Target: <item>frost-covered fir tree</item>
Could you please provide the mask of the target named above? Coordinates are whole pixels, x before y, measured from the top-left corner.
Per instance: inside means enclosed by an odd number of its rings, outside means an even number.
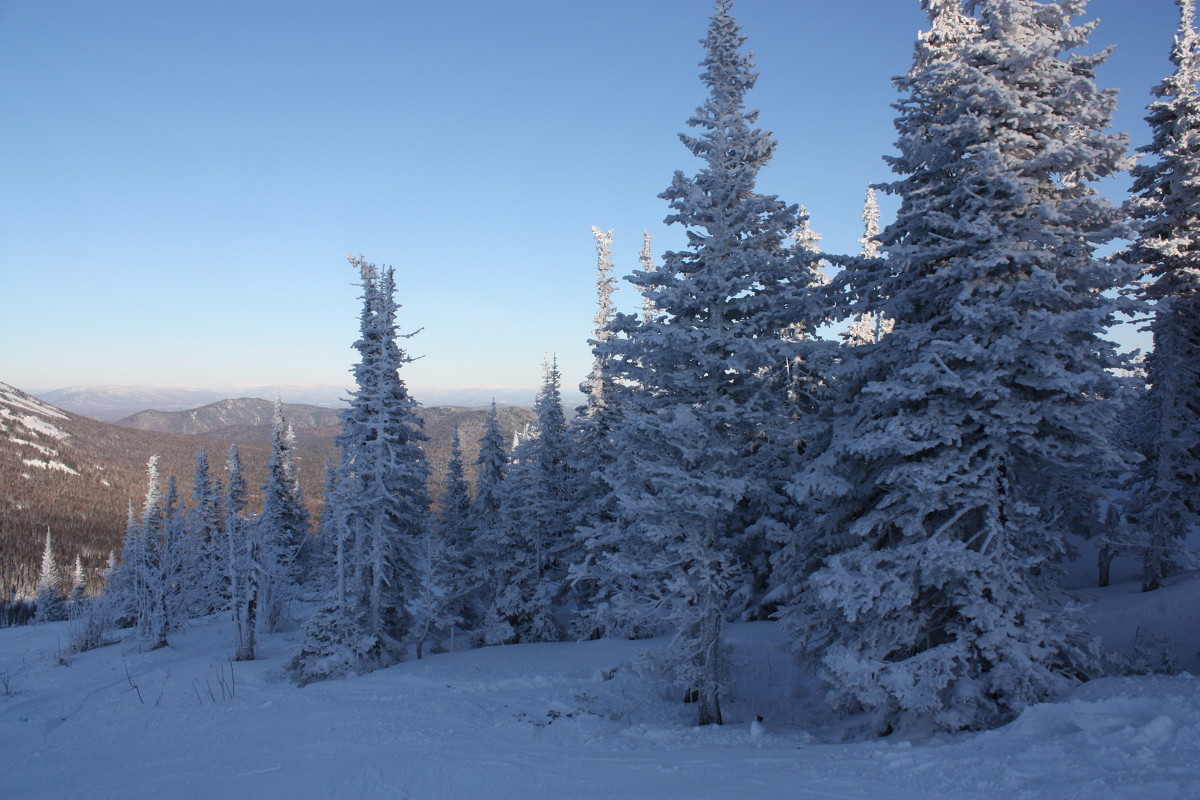
[[[587,379],[580,387],[587,399],[571,426],[575,444],[574,470],[578,481],[578,489],[575,501],[575,525],[586,526],[611,515],[611,488],[603,480],[604,471],[614,460],[612,431],[619,426],[624,407],[624,388],[617,381],[605,346],[614,334],[610,327],[615,313],[612,297],[614,289],[612,248],[613,230],[603,231],[593,225],[597,257],[597,306],[590,343],[594,353],[593,366]],[[574,581],[572,587],[576,605],[583,614],[587,612],[595,586],[593,581]],[[648,241],[643,245],[643,258],[649,258]],[[595,627],[588,622],[582,632]]]
[[[72,581],[69,596],[69,601],[74,609],[86,601],[86,576],[81,557],[80,555],[76,555],[72,572]]]
[[[652,273],[656,268],[653,255],[652,238],[649,232],[644,230],[643,235],[643,245],[639,253],[639,263],[640,271],[644,273]],[[643,324],[650,322],[654,315],[654,305],[651,296],[643,294],[642,303],[642,320]]]
[[[472,592],[472,581],[469,576],[471,562],[476,556],[475,526],[472,517],[472,498],[462,459],[460,432],[456,425],[452,436],[451,445],[442,491],[431,529],[431,538],[422,548],[422,573],[433,577],[433,583],[441,587],[432,597],[441,597],[440,603],[446,606],[447,612],[437,610],[429,603],[424,604],[428,611],[422,615],[427,620],[436,617],[446,618],[448,613],[467,617],[464,606],[469,603]],[[427,591],[433,588],[430,581],[424,579],[420,582]]]
[[[798,208],[756,191],[757,172],[770,160],[775,144],[770,135],[754,127],[758,112],[746,110],[745,95],[757,79],[728,1],[720,0],[709,23],[701,78],[710,94],[688,123],[701,133],[680,138],[703,165],[692,178],[678,171],[662,196],[673,209],[666,222],[686,228],[688,249],[666,253],[660,269],[635,272],[631,279],[654,305],[649,321],[618,314],[604,352],[630,390],[630,409],[615,437],[617,462],[604,472],[616,503],[613,518],[590,529],[587,571],[612,587],[604,598],[607,633],[670,631],[674,637],[666,658],[672,677],[698,705],[699,724],[721,723],[721,696],[726,692],[725,617],[730,598],[749,573],[738,553],[768,512],[760,460],[773,450],[772,431],[785,414],[787,368],[797,346],[780,338],[781,332],[804,322],[816,265],[811,253],[789,247],[789,236],[799,225]]]
[[[812,228],[810,222],[810,216],[805,206],[801,205],[799,210],[798,227],[791,234],[797,248],[818,255],[821,251],[820,242],[823,236]]]
[[[67,618],[67,608],[62,596],[61,574],[53,552],[51,532],[47,529],[40,573],[36,588],[36,618],[38,622],[61,621]]]
[[[484,425],[484,431],[479,440],[479,452],[475,462],[476,472],[475,496],[472,503],[471,516],[477,527],[490,527],[496,524],[500,508],[500,488],[504,479],[508,460],[496,405],[493,401]]]
[[[1158,99],[1150,104],[1147,119],[1154,135],[1151,143],[1140,149],[1152,159],[1133,168],[1134,181],[1129,211],[1140,223],[1138,236],[1127,256],[1143,265],[1143,281],[1139,288],[1141,297],[1154,303],[1152,323],[1153,353],[1147,358],[1148,418],[1142,421],[1147,435],[1141,446],[1146,457],[1137,472],[1129,515],[1145,540],[1143,590],[1157,589],[1186,535],[1195,525],[1200,511],[1200,90],[1200,38],[1195,29],[1195,0],[1178,0],[1182,17],[1170,58],[1176,70],[1153,91]]]
[[[144,633],[151,615],[153,602],[150,584],[153,574],[153,553],[152,540],[162,521],[162,498],[157,454],[147,462],[147,490],[140,516],[135,514],[132,501],[129,505],[125,535],[123,540],[119,562],[109,577],[106,593],[109,597],[116,620],[124,626],[135,625]]]
[[[857,315],[842,336],[846,344],[853,346],[876,343],[894,327],[894,321],[869,308]],[[859,240],[862,246],[859,254],[861,259],[870,261],[879,259],[880,212],[874,188],[868,188],[861,219],[864,225],[864,235]],[[878,298],[870,298],[868,304],[872,301]]]
[[[135,516],[131,507],[119,564],[109,574],[105,600],[116,621],[135,626],[139,635],[154,648],[167,646],[169,635],[181,626],[192,607],[196,587],[191,579],[194,575],[193,548],[191,544],[187,514],[180,504],[173,477],[169,478],[166,494],[162,490],[156,455],[147,463],[147,489],[140,516]]]
[[[449,458],[447,464],[444,482],[435,519],[436,526],[452,552],[467,553],[471,546],[470,538],[472,498],[462,459],[461,440],[458,426],[455,426],[452,436]]]
[[[296,679],[302,684],[350,672],[364,672],[399,661],[410,641],[414,621],[410,603],[420,592],[417,564],[428,529],[427,464],[419,445],[425,438],[415,411],[416,405],[398,371],[411,360],[397,342],[394,270],[369,263],[361,257],[348,259],[361,278],[363,308],[360,317],[360,338],[353,344],[361,358],[353,369],[357,388],[341,416],[343,429],[336,440],[342,454],[326,492],[327,530],[321,533],[334,541],[336,563],[333,592],[306,626],[304,642],[292,665]]]
[[[597,276],[596,281],[597,307],[593,322],[593,341],[597,344],[604,344],[612,335],[609,326],[615,312],[612,298],[616,282],[612,275],[613,267],[612,250],[614,230],[604,231],[593,225],[591,229],[595,242],[597,257]],[[581,412],[582,417],[589,420],[603,414],[611,398],[612,388],[612,376],[606,360],[600,353],[594,357],[592,369],[581,388],[587,401]]]
[[[282,402],[277,397],[273,413],[272,449],[267,468],[267,480],[263,487],[263,510],[255,521],[256,584],[261,592],[263,633],[275,632],[286,617],[286,606],[298,593],[301,575],[299,565],[301,552],[309,537],[309,516],[301,495],[294,460],[294,435],[283,412]]]
[[[197,586],[194,581],[194,556],[197,549],[193,546],[192,529],[188,514],[180,502],[174,476],[169,476],[160,514],[156,518],[156,527],[146,527],[150,571],[147,583],[150,597],[150,616],[143,624],[143,630],[154,648],[168,646],[168,636],[183,625],[193,607]]]
[[[257,597],[257,592],[249,583],[248,578],[253,572],[251,567],[255,537],[254,525],[247,513],[248,490],[236,444],[231,444],[226,461],[226,489],[224,502],[225,520],[223,535],[225,549],[223,561],[225,598],[236,625],[235,655],[240,660],[252,660],[256,653],[256,634],[258,607],[257,599],[251,604],[250,597]]]
[[[463,563],[463,589],[462,606],[465,625],[474,632],[476,642],[483,643],[489,639],[483,628],[495,601],[498,585],[497,570],[507,556],[503,522],[504,484],[508,466],[508,457],[494,400],[479,440],[479,452],[475,462],[475,492],[469,513],[472,540]],[[506,640],[507,634],[498,640]]]
[[[525,642],[558,640],[563,636],[558,614],[564,606],[569,566],[577,560],[574,520],[576,482],[572,446],[561,402],[561,377],[555,358],[545,361],[543,382],[535,401],[535,426],[531,435],[514,448],[502,487],[499,532],[495,542],[500,552],[491,575],[495,596],[486,624],[485,640],[494,643],[509,641]]]
[[[813,518],[781,554],[780,565],[803,591],[785,619],[800,652],[815,663],[837,708],[867,712],[878,732],[925,719],[944,729],[981,728],[999,723],[1095,670],[1088,643],[1064,612],[1056,581],[1066,533],[1094,526],[1100,510],[1098,474],[1122,461],[1107,439],[1106,403],[1117,384],[1109,371],[1122,363],[1103,336],[1117,308],[1109,293],[1126,278],[1119,268],[1096,258],[1095,250],[1118,230],[1118,215],[1092,185],[1127,166],[1124,137],[1107,132],[1116,97],[1097,88],[1093,74],[1106,55],[1078,55],[1092,27],[1071,24],[1085,3],[975,0],[968,16],[948,0],[928,0],[932,32],[920,39],[913,71],[899,80],[898,154],[888,159],[900,178],[886,188],[901,199],[896,221],[879,236],[885,257],[847,280],[860,297],[872,291],[897,326],[875,346],[849,349],[830,440],[796,480],[795,493]]]
[[[211,475],[205,447],[201,446],[197,452],[192,491],[192,536],[196,550],[194,582],[197,586],[195,614],[202,615],[213,612],[223,607],[227,601],[225,559],[227,544],[225,537],[226,513],[224,505],[223,488],[219,480],[214,481]]]

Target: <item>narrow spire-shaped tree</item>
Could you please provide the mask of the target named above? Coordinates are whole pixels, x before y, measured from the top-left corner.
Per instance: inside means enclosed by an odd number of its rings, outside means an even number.
[[[53,552],[51,532],[47,529],[39,579],[36,588],[36,618],[38,622],[59,621],[66,619],[67,611],[62,595],[61,574]]]
[[[1181,11],[1180,25],[1170,57],[1176,70],[1155,89],[1147,118],[1154,138],[1140,150],[1153,159],[1132,168],[1134,198],[1127,204],[1132,217],[1140,222],[1138,236],[1127,256],[1143,266],[1143,280],[1138,289],[1142,298],[1154,303],[1152,323],[1153,352],[1147,359],[1148,400],[1147,439],[1142,448],[1146,458],[1137,471],[1130,516],[1145,536],[1143,590],[1157,589],[1186,533],[1200,517],[1200,90],[1200,38],[1195,29],[1195,0],[1178,0]]]
[[[169,634],[181,624],[189,609],[194,588],[189,579],[192,573],[192,550],[188,537],[188,523],[185,510],[181,506],[173,477],[168,478],[167,492],[163,494],[158,467],[158,456],[152,456],[147,463],[147,489],[140,516],[135,516],[131,503],[120,563],[110,572],[106,596],[119,622],[123,620],[138,627],[138,633],[156,648],[167,646]]]
[[[472,505],[472,517],[477,527],[484,528],[491,527],[496,524],[501,502],[500,487],[504,478],[508,460],[496,405],[494,399],[485,422],[484,431],[479,441],[479,452],[475,462],[476,472],[475,496]]]
[[[614,315],[613,296],[615,280],[612,276],[613,265],[612,256],[613,230],[604,231],[593,225],[591,229],[595,241],[597,256],[597,277],[596,281],[597,307],[593,322],[593,343],[602,344],[612,336],[609,326]],[[611,399],[612,378],[606,359],[598,352],[594,359],[592,369],[582,387],[587,400],[582,412],[584,419],[591,419],[602,413]]]
[[[192,492],[193,507],[192,512],[193,536],[196,548],[196,570],[194,578],[198,588],[196,612],[201,615],[213,612],[222,607],[224,602],[226,574],[224,568],[227,545],[225,538],[226,515],[221,483],[212,479],[205,446],[201,446],[197,453]]]
[[[606,628],[613,631],[660,626],[675,633],[668,657],[673,677],[699,705],[699,724],[721,723],[720,701],[726,685],[724,617],[729,599],[746,572],[736,552],[763,510],[759,504],[766,491],[755,483],[757,457],[784,411],[787,366],[797,346],[783,341],[779,333],[805,320],[807,293],[815,278],[813,255],[788,248],[788,237],[799,225],[797,208],[755,191],[757,175],[773,154],[775,140],[754,126],[758,112],[746,110],[745,96],[757,78],[727,0],[720,0],[709,23],[701,78],[710,95],[688,122],[700,135],[679,137],[703,165],[693,178],[678,171],[662,196],[673,209],[665,221],[686,227],[688,249],[666,253],[660,270],[635,272],[631,278],[654,307],[648,322],[618,314],[606,353],[623,380],[632,386],[631,407],[616,435],[618,460],[604,475],[617,501],[613,521],[599,523],[589,533],[590,571],[614,581]]]
[[[559,640],[562,634],[556,616],[567,588],[567,571],[575,559],[574,516],[576,482],[573,467],[572,448],[561,401],[561,378],[556,358],[548,357],[543,363],[543,382],[534,403],[535,421],[533,435],[515,446],[502,488],[501,521],[497,545],[506,550],[503,561],[493,573],[496,596],[490,616],[488,640],[493,642],[513,640],[522,642]]]
[[[466,624],[478,634],[477,641],[487,640],[487,635],[481,630],[483,622],[494,605],[499,586],[499,569],[507,557],[504,540],[503,509],[508,459],[496,405],[493,400],[479,443],[479,452],[475,462],[475,494],[469,513],[472,539],[465,565],[465,582],[467,590],[463,598]]]
[[[613,230],[603,231],[593,225],[597,256],[597,307],[590,341],[594,357],[592,371],[581,388],[587,401],[572,424],[575,446],[573,470],[578,483],[574,506],[575,525],[585,525],[602,515],[610,489],[602,480],[603,470],[613,459],[611,434],[623,412],[623,389],[616,380],[605,344],[614,336],[611,326],[615,313],[612,297],[614,289],[612,250]],[[588,602],[581,596],[576,604],[582,609]]]
[[[640,271],[644,273],[651,273],[656,270],[652,247],[652,238],[648,230],[643,231],[643,244],[639,254],[639,263]],[[642,320],[643,324],[650,322],[654,315],[654,304],[649,294],[643,294],[642,307]]]
[[[193,562],[194,551],[191,540],[191,528],[187,513],[180,502],[175,477],[169,475],[166,490],[154,522],[146,527],[148,549],[151,555],[149,577],[147,583],[150,598],[148,618],[142,627],[153,648],[168,646],[168,636],[180,628],[192,605],[192,599],[197,587],[191,580],[194,575]]]
[[[466,618],[474,584],[470,566],[476,557],[476,533],[472,513],[472,499],[463,464],[459,428],[455,425],[443,486],[429,541],[421,547],[421,560],[422,586],[424,597],[420,614],[426,631],[439,627],[451,616]]]
[[[86,600],[86,576],[82,561],[82,557],[77,554],[74,563],[72,574],[72,582],[69,599],[73,606],[77,607]]]
[[[285,607],[298,592],[299,571],[298,560],[309,535],[309,516],[299,492],[299,484],[294,461],[294,435],[284,413],[282,401],[277,398],[273,412],[272,450],[267,467],[267,480],[263,487],[263,510],[256,520],[257,564],[253,569],[258,575],[263,610],[264,632],[270,633],[276,630],[285,614]]]
[[[427,463],[418,443],[425,439],[414,401],[398,371],[411,360],[397,343],[395,280],[392,268],[380,268],[360,257],[348,259],[361,278],[363,308],[360,317],[360,338],[353,344],[361,358],[353,369],[357,387],[342,415],[342,430],[336,440],[342,455],[326,493],[328,535],[335,543],[337,563],[333,594],[306,627],[304,645],[292,664],[298,681],[305,683],[350,671],[365,672],[400,660],[408,643],[413,621],[410,602],[420,593],[417,559],[428,528]]]
[[[865,197],[863,211],[861,217],[864,227],[864,234],[859,240],[861,246],[860,255],[865,258],[877,258],[879,254],[880,213],[876,193],[873,187],[868,187]]]
[[[450,453],[445,473],[445,477],[436,517],[437,527],[451,552],[466,554],[470,548],[470,518],[472,502],[470,487],[466,479],[462,456],[460,432],[456,424],[452,435]]]
[[[824,236],[812,229],[810,216],[805,206],[801,205],[799,209],[798,226],[791,235],[797,247],[809,253],[817,254],[821,252],[820,242]]]
[[[225,551],[223,562],[225,574],[224,586],[229,609],[232,613],[237,629],[236,651],[242,660],[256,649],[250,639],[254,636],[253,626],[247,618],[248,575],[253,543],[252,525],[246,514],[247,489],[237,445],[231,443],[226,462],[226,482],[224,539]]]
[[[933,32],[920,40],[913,70],[896,84],[907,96],[898,106],[899,154],[888,159],[901,178],[886,188],[902,201],[896,220],[879,237],[886,257],[847,281],[860,298],[872,291],[897,327],[871,348],[849,348],[847,378],[832,414],[831,440],[798,477],[793,494],[813,511],[811,524],[785,552],[798,581],[813,568],[786,623],[797,635],[796,649],[816,664],[839,708],[872,712],[881,731],[921,719],[951,730],[997,725],[1095,667],[1087,641],[1062,612],[1057,576],[1067,532],[1089,530],[1100,513],[1097,471],[1120,466],[1121,456],[1104,437],[1119,358],[1103,336],[1118,307],[1108,292],[1125,281],[1124,271],[1094,254],[1119,231],[1119,215],[1092,185],[1127,167],[1124,137],[1108,131],[1116,96],[1095,86],[1095,68],[1107,55],[1077,55],[1093,26],[1070,23],[1084,3],[975,0],[966,19],[953,2],[929,2]]]
[[[843,334],[843,338],[847,345],[856,346],[875,343],[894,328],[895,321],[869,307],[859,314]],[[880,213],[874,187],[868,187],[861,219],[864,225],[864,234],[859,240],[861,247],[859,257],[865,261],[872,261],[880,258],[878,237],[880,233]],[[879,298],[870,298],[876,302]]]
[[[122,618],[137,626],[142,634],[147,633],[153,611],[152,583],[154,569],[154,540],[160,530],[163,516],[161,486],[158,468],[158,456],[154,455],[148,460],[146,472],[147,489],[140,517],[135,515],[131,502],[119,566],[110,581],[110,590],[114,591],[114,605]]]

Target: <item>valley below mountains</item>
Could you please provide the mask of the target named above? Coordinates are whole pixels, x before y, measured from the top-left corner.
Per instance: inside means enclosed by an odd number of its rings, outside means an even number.
[[[109,423],[68,411],[0,382],[0,593],[0,600],[31,592],[37,578],[45,532],[50,529],[57,558],[67,575],[76,555],[81,555],[90,583],[123,538],[130,503],[138,509],[144,496],[146,460],[158,454],[161,474],[175,477],[180,498],[190,498],[196,454],[203,445],[214,476],[222,478],[230,444],[237,445],[250,492],[251,510],[260,502],[257,492],[266,479],[273,403],[261,398],[220,399],[191,409],[170,411],[143,410]],[[282,410],[295,429],[301,485],[314,519],[318,519],[326,463],[338,459],[339,408],[285,403]],[[458,428],[468,477],[474,479],[473,465],[487,410],[457,406],[440,406],[419,409],[428,440],[424,445],[431,472],[431,496],[437,499],[454,432]],[[497,411],[508,440],[534,418],[531,409],[504,406]]]

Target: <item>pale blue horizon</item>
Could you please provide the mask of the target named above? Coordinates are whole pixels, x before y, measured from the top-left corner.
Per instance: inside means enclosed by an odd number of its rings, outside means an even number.
[[[80,384],[223,386],[239,384],[349,384],[359,303],[347,252],[396,267],[403,330],[425,329],[405,345],[417,357],[403,375],[411,386],[535,386],[545,352],[557,354],[567,389],[581,381],[591,365],[588,344],[594,305],[595,256],[589,225],[616,229],[617,275],[635,269],[643,228],[655,236],[655,255],[682,243],[681,231],[661,225],[667,206],[657,198],[676,169],[692,174],[698,165],[676,137],[705,92],[697,76],[709,0],[612,0],[602,4],[536,0],[504,4],[470,0],[451,5],[356,1],[156,3],[140,0],[39,2],[0,1],[0,102],[7,124],[0,128],[0,257],[5,279],[0,304],[1,382],[45,390]],[[807,207],[830,252],[855,252],[864,189],[890,177],[882,157],[893,150],[891,77],[906,70],[922,16],[917,0],[844,3],[738,0],[734,7],[762,75],[749,100],[780,145],[758,188]],[[1178,9],[1172,1],[1092,0],[1088,15],[1101,17],[1091,47],[1117,46],[1100,83],[1121,90],[1116,129],[1129,131],[1135,147],[1150,138],[1143,117],[1151,88],[1167,74]],[[626,288],[617,297],[623,310],[634,310],[639,300]],[[1144,339],[1122,331],[1117,340],[1145,345]],[[1126,183],[1108,187],[1118,200]]]

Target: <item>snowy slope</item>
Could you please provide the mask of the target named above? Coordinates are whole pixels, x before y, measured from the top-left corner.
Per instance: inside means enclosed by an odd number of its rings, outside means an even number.
[[[597,642],[519,645],[439,654],[362,677],[295,688],[281,670],[296,633],[268,638],[261,662],[229,663],[233,631],[225,620],[210,619],[175,637],[171,648],[144,653],[131,640],[58,662],[67,634],[67,622],[0,630],[0,798],[480,798],[1088,798],[1200,798],[1200,679],[1192,676],[1109,678],[1087,684],[1060,702],[1038,706],[998,731],[917,742],[885,740],[840,745],[835,730],[821,726],[819,701],[790,697],[799,683],[773,623],[732,625],[737,684],[725,727],[693,728],[694,709],[640,677],[630,665],[642,649],[665,642]],[[1156,615],[1187,604],[1164,593]],[[1171,588],[1196,596],[1200,583],[1194,576]],[[761,713],[766,731],[755,737],[749,721]]]

